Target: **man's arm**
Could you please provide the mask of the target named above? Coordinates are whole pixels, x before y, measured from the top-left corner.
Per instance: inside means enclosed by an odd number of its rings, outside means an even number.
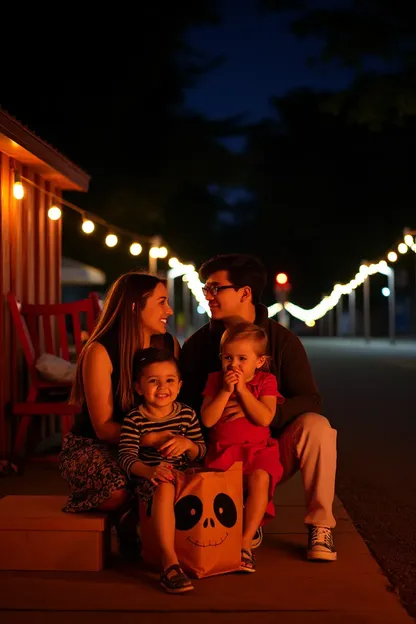
[[[300,415],[308,412],[321,413],[321,398],[314,380],[306,352],[299,338],[295,335],[291,334],[282,354],[279,391],[285,398],[285,402],[277,406],[276,413],[271,425],[271,429],[278,430],[293,420]]]

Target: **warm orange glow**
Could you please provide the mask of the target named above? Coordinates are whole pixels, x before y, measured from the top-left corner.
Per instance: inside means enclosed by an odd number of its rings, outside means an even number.
[[[24,196],[24,189],[22,184],[21,181],[17,181],[19,182],[15,182],[13,188],[13,194],[15,198],[16,199],[21,200]]]
[[[15,199],[21,200],[24,196],[24,188],[21,181],[21,177],[19,172],[15,170],[14,174],[14,178],[13,193]]]
[[[284,273],[280,273],[276,275],[276,282],[281,285],[283,285],[287,283],[288,281],[288,276]]]

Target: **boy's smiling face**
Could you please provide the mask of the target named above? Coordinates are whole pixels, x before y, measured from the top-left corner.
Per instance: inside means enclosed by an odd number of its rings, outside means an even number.
[[[153,363],[145,367],[139,380],[136,384],[136,389],[139,394],[142,395],[147,405],[156,408],[166,407],[175,401],[179,393],[182,384],[177,367],[174,362],[161,362]]]

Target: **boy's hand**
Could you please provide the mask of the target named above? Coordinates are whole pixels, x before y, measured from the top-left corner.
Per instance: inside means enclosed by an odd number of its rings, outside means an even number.
[[[193,445],[193,442],[187,438],[183,436],[173,436],[160,447],[159,450],[165,457],[169,458],[176,457],[180,456],[191,449]]]
[[[234,392],[235,386],[237,384],[238,378],[235,370],[229,370],[224,374],[223,381],[223,388],[226,392],[230,392],[230,393]]]
[[[171,466],[167,464],[162,462],[158,466],[150,467],[149,475],[149,479],[153,484],[157,485],[163,482],[170,482],[174,481],[174,477]]]

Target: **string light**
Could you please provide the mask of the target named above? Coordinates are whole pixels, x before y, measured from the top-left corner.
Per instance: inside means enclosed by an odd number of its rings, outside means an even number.
[[[323,298],[320,303],[311,309],[304,309],[290,302],[285,302],[285,309],[293,316],[299,320],[304,321],[309,327],[311,322],[315,322],[336,306],[343,295],[349,294],[358,287],[365,282],[368,277],[374,274],[379,273],[387,276],[391,274],[393,270],[388,264],[386,260],[382,260],[377,263],[363,264],[359,267],[359,271],[349,283],[345,284],[336,284],[333,289],[331,294]],[[404,237],[404,242],[400,243],[397,248],[400,253],[405,253],[410,249],[416,254],[416,246],[412,235],[408,232]],[[396,262],[398,258],[396,251],[391,251],[387,253],[387,260],[392,263]],[[272,305],[269,308],[269,316],[273,316],[274,309]],[[386,296],[387,288],[383,289],[383,295]]]
[[[118,238],[115,234],[111,233],[106,236],[105,241],[106,245],[111,248],[116,246],[118,242]]]
[[[173,268],[171,269],[178,267],[180,263],[178,259],[175,257],[171,257],[168,262],[170,268]]]
[[[62,214],[61,210],[58,206],[54,205],[48,209],[48,216],[50,220],[56,221],[60,219]]]
[[[336,306],[343,295],[349,294],[361,285],[371,275],[378,273],[389,275],[392,271],[385,259],[375,263],[361,265],[358,272],[352,280],[346,284],[336,284],[330,294],[322,299],[314,308],[304,309],[290,302],[286,302],[284,306],[288,313],[300,320],[305,322],[309,327],[313,327],[316,321]],[[185,265],[175,257],[171,257],[168,262],[170,269],[168,273],[172,278],[185,275],[185,281],[198,302],[198,312],[202,313],[202,309],[210,316],[209,306],[202,292],[202,284],[193,265]],[[55,195],[60,202],[83,216],[82,231],[87,234],[95,230],[95,222],[111,230],[105,239],[105,244],[109,247],[114,247],[118,242],[118,238],[114,231],[131,238],[132,232],[118,227],[114,227],[99,216],[94,215],[94,222],[84,217],[85,211],[77,206]],[[403,242],[399,243],[397,249],[400,254],[405,254],[409,249],[416,254],[416,245],[413,233],[407,227],[404,231]],[[167,246],[154,246],[155,239],[142,236],[141,239],[152,245],[149,250],[149,257],[154,258],[166,258],[169,254]],[[15,168],[14,175],[13,195],[17,199],[23,199],[25,192],[19,172]],[[48,212],[49,219],[58,220],[62,214],[61,209],[53,205]],[[268,316],[272,317],[283,309],[281,303],[275,303],[268,307]],[[129,252],[137,256],[142,250],[140,243],[131,243]],[[397,261],[398,257],[396,252],[390,251],[386,257],[389,262],[393,263]],[[27,178],[23,178],[24,182],[45,193],[43,188]],[[48,192],[48,195],[54,197],[53,193]]]
[[[95,229],[98,224],[107,229],[108,233],[105,239],[105,244],[109,247],[113,247],[118,244],[118,234],[127,238],[131,239],[132,235],[144,243],[151,245],[153,250],[151,257],[165,258],[169,255],[168,246],[158,246],[164,241],[158,236],[157,248],[155,245],[155,237],[139,236],[128,230],[112,225],[97,215],[92,215],[92,213],[88,213],[94,220],[87,218],[85,210],[66,200],[48,190],[47,191],[32,180],[21,176],[15,167],[14,169],[14,179],[13,194],[16,199],[22,199],[25,193],[22,181],[48,196],[56,199],[59,203],[64,205],[80,215],[82,219],[81,228],[84,234],[91,234]],[[62,213],[61,209],[54,205],[48,213],[49,218],[56,220],[62,217]],[[130,253],[133,255],[138,255],[143,251],[143,246],[139,242],[135,242],[130,245]]]
[[[268,307],[268,316],[269,318],[275,315],[283,309],[283,307],[281,303],[275,303]]]
[[[138,243],[132,243],[130,247],[130,253],[134,256],[138,256],[142,251],[142,246]]]
[[[86,234],[90,234],[94,231],[95,227],[95,225],[92,221],[88,219],[84,219],[82,223],[82,231]]]
[[[177,258],[170,258],[169,263],[171,268],[168,272],[168,277],[174,279],[181,276],[184,283],[185,282],[198,303],[198,312],[201,314],[205,312],[210,316],[211,314],[208,303],[202,291],[203,286],[193,264],[182,264]]]
[[[388,264],[386,260],[381,260],[376,263],[362,264],[352,280],[345,284],[336,283],[331,293],[323,298],[314,308],[304,309],[291,302],[285,302],[284,307],[287,312],[310,327],[314,327],[317,320],[321,318],[337,305],[343,295],[348,295],[361,285],[372,275],[377,273],[389,276],[393,270]],[[181,276],[184,281],[193,293],[200,307],[210,316],[210,311],[202,291],[202,285],[192,265],[184,265],[176,258],[170,258],[169,263],[170,269],[169,276],[173,278]],[[416,253],[416,246],[413,237],[409,232],[404,238],[406,247]],[[268,307],[268,314],[269,318],[279,313],[283,308],[282,304],[275,303]],[[398,260],[397,252],[390,251],[387,255],[387,260],[392,263]],[[387,288],[382,291],[386,297]],[[400,242],[398,250],[403,249]]]
[[[160,247],[156,246],[152,246],[149,251],[149,256],[154,259],[160,258],[161,259],[166,258],[168,254],[168,249],[164,246]]]

